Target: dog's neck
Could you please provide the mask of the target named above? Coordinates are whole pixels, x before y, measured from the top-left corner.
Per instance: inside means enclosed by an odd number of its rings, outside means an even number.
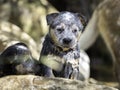
[[[69,59],[69,57],[73,59],[76,59],[80,57],[79,52],[80,54],[80,50],[77,44],[76,46],[73,50],[73,48],[71,48],[65,51],[60,47],[55,45],[53,41],[52,40],[49,35],[47,35],[43,44],[43,48],[41,52],[42,55],[51,55],[49,54],[55,55],[61,57],[65,57],[65,59]]]

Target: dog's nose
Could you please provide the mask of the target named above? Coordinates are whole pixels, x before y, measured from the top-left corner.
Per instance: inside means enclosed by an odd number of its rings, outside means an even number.
[[[64,38],[63,41],[64,44],[68,44],[73,40],[69,38],[68,38]]]

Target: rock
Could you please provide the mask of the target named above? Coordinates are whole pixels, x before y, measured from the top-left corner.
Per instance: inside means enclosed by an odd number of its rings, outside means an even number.
[[[111,87],[110,87],[103,85],[91,84],[87,82],[85,82],[74,80],[59,78],[49,78],[37,76],[31,75],[22,75],[18,76],[9,76],[1,78],[0,79],[0,90],[118,90],[118,89]]]

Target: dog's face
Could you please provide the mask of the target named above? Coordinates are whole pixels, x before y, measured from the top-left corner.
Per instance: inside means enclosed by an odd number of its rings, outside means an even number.
[[[62,12],[58,13],[54,13],[47,15],[47,22],[49,26],[50,24],[50,28],[49,33],[52,39],[56,45],[64,49],[74,48],[76,46],[79,39],[80,35],[82,32],[84,28],[84,23],[85,21],[83,16],[77,13],[65,12]]]

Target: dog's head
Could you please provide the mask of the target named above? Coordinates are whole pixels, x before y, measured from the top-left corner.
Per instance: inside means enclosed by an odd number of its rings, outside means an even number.
[[[73,13],[65,11],[64,12],[56,13],[54,13],[47,15],[46,20],[47,18],[47,23],[50,27],[50,28],[49,32],[50,36],[56,45],[62,48],[62,49],[66,49],[73,48],[76,46],[78,41],[80,37],[80,35],[84,29],[86,21],[86,18],[85,17],[78,13]]]

